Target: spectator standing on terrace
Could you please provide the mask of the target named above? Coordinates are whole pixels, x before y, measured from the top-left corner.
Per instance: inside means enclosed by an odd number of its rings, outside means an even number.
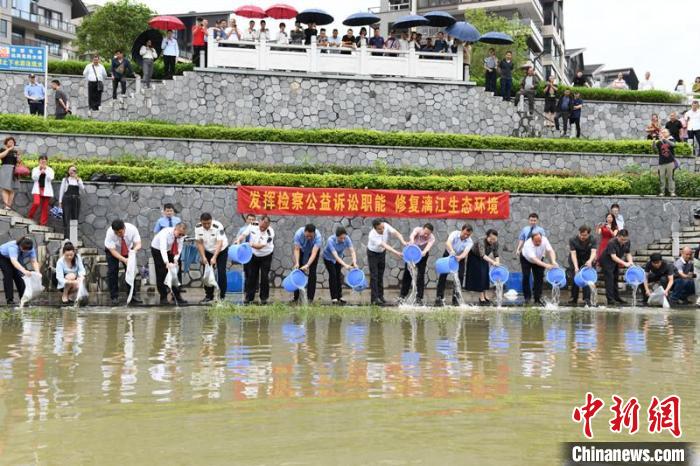
[[[528,103],[528,111],[530,114],[534,114],[535,98],[539,81],[537,77],[534,72],[535,71],[533,67],[529,67],[526,75],[521,82],[520,87],[520,93],[521,97],[527,99]]]
[[[386,264],[386,253],[387,249],[401,259],[403,254],[388,244],[391,235],[397,238],[404,247],[407,244],[402,235],[389,224],[380,219],[375,219],[372,223],[372,228],[369,233],[367,247],[368,263],[370,274],[371,305],[385,305],[384,292],[384,275]]]
[[[225,29],[222,28],[222,23],[226,20],[217,20],[214,25],[215,26],[211,28],[211,32],[213,40],[217,42],[223,40],[225,40],[226,36],[225,35]]]
[[[206,67],[207,60],[206,55],[206,45],[205,38],[207,34],[208,25],[208,21],[201,17],[197,17],[195,26],[192,29],[192,34],[193,56],[192,61],[196,67]],[[202,55],[204,55],[204,63],[200,62]]]
[[[400,50],[402,51],[406,51],[410,50],[411,45],[409,41],[409,36],[407,32],[402,32],[399,41]]]
[[[249,26],[244,32],[243,36],[243,40],[248,41],[256,41],[258,38],[258,33],[256,29],[255,28],[255,23],[254,19],[249,21]]]
[[[117,50],[112,60],[111,65],[112,79],[113,87],[112,85],[113,91],[112,96],[113,100],[117,100],[117,90],[120,84],[121,86],[121,94],[126,95],[126,79],[127,73],[134,76],[134,73],[129,60],[126,58],[121,50]],[[150,85],[150,76],[149,78],[149,87]]]
[[[512,83],[512,75],[514,67],[514,64],[512,60],[512,52],[508,51],[505,55],[505,59],[500,61],[498,67],[501,76],[500,85],[501,94],[504,101],[511,101]]]
[[[689,304],[688,297],[695,295],[695,280],[693,258],[693,250],[689,247],[684,247],[681,251],[681,255],[674,263],[674,281],[671,298],[671,304]]]
[[[685,115],[687,122],[688,139],[692,142],[694,154],[697,156],[700,155],[700,103],[695,99],[692,103],[691,108]]]
[[[472,51],[472,47],[470,43],[466,42],[463,45],[463,72],[464,80],[469,82],[470,78],[470,70]]]
[[[623,216],[620,212],[620,208],[619,204],[615,203],[613,204],[612,204],[610,208],[610,212],[614,215],[618,228],[621,230],[625,228],[625,221]]]
[[[375,49],[380,49],[384,48],[384,43],[385,43],[384,39],[381,35],[381,32],[379,28],[375,28],[374,31],[373,38],[372,36],[369,40],[369,47]]]
[[[330,47],[339,48],[341,45],[341,40],[339,36],[339,32],[338,29],[333,29],[332,34],[332,35],[328,40],[328,46]]]
[[[256,293],[259,289],[260,304],[267,305],[269,297],[270,281],[269,277],[274,249],[275,232],[270,226],[270,219],[268,215],[263,215],[260,220],[259,225],[250,227],[248,241],[252,248],[253,252],[252,260],[249,263],[248,280],[246,283],[246,292],[245,303],[249,304],[253,302]]]
[[[295,233],[293,239],[293,268],[300,270],[308,275],[308,282],[306,288],[306,294],[309,303],[313,303],[315,296],[317,277],[317,268],[319,259],[323,245],[323,238],[321,233],[314,224],[307,224],[306,226],[298,229]],[[298,303],[300,296],[299,291],[295,291],[293,301]]]
[[[289,36],[286,31],[286,24],[283,22],[279,24],[279,29],[276,40],[277,43],[285,45],[290,43],[290,39]]]
[[[590,83],[589,85],[587,78],[584,75],[583,71],[579,70],[578,70],[575,77],[573,81],[573,86],[578,87],[590,87]]]
[[[107,73],[103,65],[101,64],[99,55],[94,55],[91,63],[87,64],[83,71],[83,75],[87,82],[88,86],[88,101],[90,109],[96,111],[100,109],[102,98],[102,94],[104,90],[104,83],[107,78]]]
[[[393,29],[390,33],[390,37],[385,41],[384,48],[390,50],[400,50],[400,45],[399,41],[396,37],[396,33]]]
[[[315,23],[310,23],[307,28],[304,32],[304,44],[306,45],[310,45],[312,40],[312,37],[317,36],[317,31]]]
[[[355,42],[355,37],[352,29],[348,29],[347,33],[343,37],[341,43],[342,48],[346,48],[353,49],[356,47]]]
[[[420,51],[427,52],[434,52],[434,46],[432,40],[429,36],[426,40],[425,44],[421,45]]]
[[[63,91],[59,80],[53,80],[51,83],[52,89],[54,90],[55,106],[55,118],[58,120],[64,119],[67,114],[71,113],[69,104],[69,100],[67,94]]]
[[[29,74],[29,83],[24,88],[24,95],[28,102],[29,108],[30,115],[43,115],[44,112],[46,93],[45,87],[37,82],[34,74]]]
[[[581,129],[580,124],[582,108],[584,103],[582,98],[580,92],[575,92],[574,97],[572,110],[570,118],[571,127],[575,126],[576,130],[576,138],[581,138]]]
[[[326,29],[325,28],[321,28],[319,32],[319,34],[317,38],[317,45],[321,47],[327,47],[328,45],[328,37],[326,33]]]
[[[409,48],[412,47],[417,51],[420,50],[421,46],[421,42],[419,37],[420,35],[414,31],[413,33],[412,31],[409,40]]]
[[[415,227],[410,236],[408,243],[421,248],[422,258],[416,265],[417,276],[416,281],[417,292],[416,297],[416,304],[422,304],[424,296],[425,282],[425,273],[430,251],[436,239],[433,233],[435,227],[431,224],[427,223],[420,227]],[[411,282],[412,278],[407,264],[406,264],[402,280],[400,295],[400,300],[404,299],[408,296],[411,286]]]
[[[610,87],[611,89],[624,90],[628,90],[629,88],[628,84],[627,83],[624,78],[624,76],[622,72],[620,72],[615,80],[611,83]]]
[[[554,75],[550,75],[544,89],[544,125],[550,128],[554,127],[554,121],[557,108],[557,91],[558,89]]]
[[[345,228],[341,226],[336,229],[335,235],[328,238],[327,242],[322,255],[329,277],[329,288],[332,304],[344,304],[347,302],[342,299],[342,288],[343,282],[342,269],[350,270],[352,268],[357,268],[357,262],[356,253],[351,240]],[[351,262],[349,263],[344,261],[344,253],[347,249],[351,255]]]
[[[16,141],[14,137],[9,136],[4,139],[3,146],[0,150],[0,159],[2,162],[0,166],[0,188],[2,191],[2,198],[5,210],[12,211],[13,203],[15,196],[15,192],[19,187],[19,181],[14,173],[16,165],[21,161],[20,151],[16,146]]]
[[[360,30],[359,36],[355,38],[355,43],[357,47],[357,48],[366,47],[368,46],[367,29],[363,26]]]
[[[605,250],[609,241],[616,237],[618,232],[620,229],[615,216],[611,211],[605,216],[605,222],[598,225],[596,232],[600,237],[600,246],[597,252],[598,260]]]
[[[485,80],[485,90],[488,92],[496,92],[497,74],[498,60],[496,56],[496,52],[494,48],[489,48],[488,55],[484,58]]]
[[[48,224],[49,202],[54,196],[52,182],[55,176],[54,170],[48,166],[48,159],[46,155],[41,155],[38,160],[39,164],[32,169],[31,175],[34,182],[32,191],[33,201],[27,217],[33,219],[37,211],[40,210],[40,225],[44,225]]]
[[[571,94],[571,90],[566,89],[561,97],[557,103],[557,115],[555,121],[555,127],[558,132],[560,128],[559,122],[560,118],[563,120],[562,137],[567,135],[568,126],[574,104],[574,99]]]
[[[151,80],[153,72],[155,60],[158,58],[158,54],[156,50],[153,46],[150,38],[140,49],[140,55],[143,60],[143,64],[142,68],[143,72],[143,84],[145,88],[151,88]]]
[[[76,166],[70,166],[67,175],[63,179],[60,186],[58,199],[59,205],[63,210],[63,216],[64,238],[68,239],[70,235],[70,220],[79,220],[81,203],[80,194],[85,192],[85,188],[82,180],[78,175],[78,171]]]
[[[444,37],[444,33],[442,32],[438,32],[437,36],[434,42],[434,52],[437,53],[445,53],[449,52],[449,46],[447,42]]]
[[[655,88],[654,83],[651,79],[651,74],[648,70],[647,72],[645,72],[644,80],[641,81],[638,86],[638,90],[643,91],[647,91],[656,89]]]
[[[237,41],[241,40],[241,34],[237,26],[236,20],[235,18],[231,18],[229,23],[229,27],[225,29],[227,40],[233,41]]]
[[[266,21],[261,19],[260,24],[260,30],[258,34],[257,39],[260,40],[270,41],[271,39],[270,31],[269,30],[266,26]]]
[[[656,140],[659,138],[662,127],[659,118],[657,114],[652,114],[650,123],[645,129],[647,136],[647,140]]]
[[[296,45],[302,45],[304,41],[304,32],[301,24],[298,20],[295,23],[295,28],[291,31],[290,36],[290,43]]]
[[[674,89],[674,92],[685,95],[687,92],[687,90],[683,80],[681,79],[680,78],[677,84]]]
[[[164,67],[164,79],[168,80],[172,79],[175,73],[176,62],[179,55],[179,46],[177,41],[173,36],[173,31],[168,29],[166,36],[163,40],[161,45]]]
[[[675,198],[675,185],[674,174],[676,166],[675,153],[675,143],[668,130],[664,128],[661,132],[660,139],[654,142],[655,149],[658,154],[659,165],[658,169],[660,181],[660,191],[659,196],[665,196],[667,188],[671,196]]]
[[[669,116],[669,121],[666,122],[665,127],[669,132],[676,142],[681,142],[681,131],[683,127],[682,121],[678,120],[676,112],[672,112]]]

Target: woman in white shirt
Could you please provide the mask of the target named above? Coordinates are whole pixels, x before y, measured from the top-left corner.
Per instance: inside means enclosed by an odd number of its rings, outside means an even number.
[[[240,31],[237,27],[236,20],[232,18],[230,21],[230,25],[225,31],[227,38],[228,41],[239,41],[241,37]]]
[[[140,55],[143,59],[143,63],[142,67],[143,73],[143,86],[146,88],[150,88],[150,84],[153,71],[153,66],[155,61],[158,57],[158,54],[156,50],[153,46],[151,40],[147,40],[145,44],[140,48]]]
[[[80,193],[86,191],[82,180],[78,175],[78,171],[76,166],[70,166],[68,170],[67,176],[63,178],[59,191],[58,202],[63,211],[64,238],[69,238],[70,220],[79,220],[80,208]]]
[[[52,186],[52,182],[54,178],[54,170],[47,166],[47,156],[41,155],[39,158],[39,165],[32,170],[32,177],[34,184],[32,191],[33,201],[27,218],[32,219],[40,207],[40,225],[44,225],[48,224],[49,202],[54,195]]]
[[[617,78],[612,83],[610,87],[613,89],[623,90],[627,90],[629,88],[626,81],[624,79],[623,73],[619,72]]]
[[[58,284],[57,289],[63,290],[62,299],[62,304],[69,304],[75,300],[80,286],[86,275],[85,269],[80,256],[76,253],[75,248],[72,243],[66,242],[63,247],[63,254],[56,264],[56,279]]]

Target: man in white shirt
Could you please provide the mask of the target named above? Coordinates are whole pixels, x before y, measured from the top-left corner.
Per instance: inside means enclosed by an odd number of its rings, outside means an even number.
[[[274,231],[270,226],[271,222],[269,216],[265,215],[260,218],[259,226],[252,226],[249,230],[248,242],[251,246],[253,254],[252,258],[249,264],[248,279],[246,283],[246,291],[245,304],[252,303],[259,285],[259,291],[260,301],[263,306],[268,303],[270,286],[269,277],[274,248],[274,241],[275,235]]]
[[[638,90],[642,91],[646,91],[653,90],[655,89],[653,81],[651,79],[651,74],[648,70],[645,74],[644,78],[645,79],[640,82],[638,86]]]
[[[694,156],[700,156],[700,106],[698,101],[694,100],[692,103],[691,108],[685,115],[687,122],[688,139],[693,145]]]
[[[195,227],[195,235],[196,245],[199,252],[201,261],[204,266],[209,265],[216,268],[217,283],[219,288],[220,299],[225,299],[227,288],[227,282],[226,271],[229,243],[223,225],[219,222],[213,219],[210,213],[205,212],[200,215],[200,222]],[[214,301],[214,287],[205,287],[205,297],[199,304],[207,304]]]
[[[436,239],[433,233],[435,227],[430,223],[426,223],[425,225],[414,228],[409,238],[408,244],[416,245],[422,250],[422,258],[416,265],[416,271],[417,275],[416,280],[416,304],[422,304],[424,296],[425,282],[425,272],[430,251],[434,244]],[[408,270],[408,264],[406,264],[402,280],[400,295],[400,299],[404,299],[408,296],[412,282],[412,277]]]
[[[610,213],[615,217],[617,226],[618,227],[618,231],[621,230],[625,229],[625,223],[623,215],[620,212],[620,208],[619,204],[615,203],[611,205],[610,209]]]
[[[112,306],[119,306],[119,287],[118,276],[120,263],[124,264],[125,268],[130,254],[136,254],[141,248],[141,238],[137,229],[133,224],[127,223],[121,220],[114,220],[106,233],[104,243],[107,265],[108,265],[107,280]],[[132,297],[132,302],[139,304],[142,302],[138,299]]]
[[[101,105],[102,93],[104,89],[104,83],[107,78],[107,73],[103,65],[101,64],[99,55],[94,55],[91,63],[88,63],[84,69],[83,75],[88,84],[88,97],[89,109],[97,111]]]
[[[332,34],[332,36],[327,39],[327,45],[330,47],[336,48],[340,48],[342,42],[340,36],[339,38],[339,33],[338,29],[333,29]]]
[[[286,31],[286,24],[282,22],[282,23],[279,24],[279,31],[277,35],[277,39],[276,40],[278,44],[282,44],[285,45],[289,44],[289,36],[287,32]]]
[[[243,36],[243,40],[250,41],[254,41],[258,40],[258,33],[256,29],[255,28],[255,21],[251,20],[249,23],[249,27],[244,31]]]
[[[471,238],[473,230],[472,225],[464,224],[460,230],[456,230],[451,233],[445,243],[445,250],[443,257],[455,256],[459,264],[458,275],[459,279],[459,283],[454,283],[452,305],[459,305],[457,295],[457,287],[463,283],[466,269],[466,260],[469,253],[473,246],[473,239]],[[445,305],[444,298],[444,294],[447,283],[447,274],[441,274],[438,279],[435,306],[441,307]]]
[[[388,244],[391,235],[399,240],[404,247],[407,243],[399,232],[381,219],[374,219],[372,223],[372,230],[369,231],[367,249],[370,276],[371,304],[380,306],[385,304],[384,295],[383,278],[386,265],[386,252],[387,250],[396,255],[397,257],[402,258],[402,254]]]
[[[179,222],[176,226],[165,228],[155,235],[151,243],[151,251],[155,266],[157,287],[160,295],[160,305],[168,305],[168,294],[170,290],[164,283],[168,270],[176,268],[184,245],[184,238],[187,232],[187,225]],[[182,299],[179,287],[173,287],[172,291],[175,300],[175,304],[187,304],[186,300]]]
[[[165,37],[162,42],[162,53],[164,65],[164,79],[172,79],[175,73],[176,62],[179,55],[179,46],[177,41],[173,36],[173,30],[168,30]]]
[[[532,294],[534,298],[534,304],[545,306],[546,304],[542,299],[544,275],[545,270],[558,267],[556,260],[556,254],[548,240],[540,233],[534,233],[524,244],[522,248],[522,256],[525,260],[521,262],[523,277],[529,277],[532,272],[533,278],[533,283]],[[524,305],[527,305],[529,301],[529,280],[527,280],[527,293],[523,290],[526,297]],[[550,263],[543,262],[545,256],[549,257]],[[525,278],[522,284],[526,284]]]

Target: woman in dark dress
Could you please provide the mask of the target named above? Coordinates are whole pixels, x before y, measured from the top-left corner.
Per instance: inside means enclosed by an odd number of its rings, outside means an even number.
[[[465,282],[465,287],[466,291],[480,292],[479,301],[479,305],[486,305],[490,304],[486,294],[490,287],[489,271],[491,266],[498,266],[500,263],[498,249],[498,233],[495,229],[490,229],[486,232],[486,236],[475,243],[468,256],[467,261],[467,270]]]
[[[14,172],[17,164],[20,160],[20,153],[16,146],[16,141],[14,137],[10,136],[5,138],[3,145],[0,149],[0,158],[1,162],[0,169],[0,189],[2,192],[2,200],[4,204],[4,209],[8,210],[12,210],[15,192],[19,187],[19,182]]]

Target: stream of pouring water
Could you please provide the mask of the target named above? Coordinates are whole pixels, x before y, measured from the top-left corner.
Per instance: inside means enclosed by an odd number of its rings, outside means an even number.
[[[403,304],[409,306],[415,306],[416,302],[417,292],[417,266],[413,263],[407,262],[407,270],[411,277],[411,290],[408,296],[404,300]]]
[[[637,307],[637,293],[639,285],[632,285],[632,307],[633,309]]]
[[[597,290],[594,282],[590,281],[592,282],[588,282],[588,285],[590,289],[590,302],[593,307],[597,306]]]
[[[307,291],[306,287],[304,287],[299,290],[300,302],[302,307],[307,307],[309,303],[308,300]]]
[[[496,304],[497,308],[502,308],[503,301],[504,287],[504,283],[499,281],[495,283],[495,294]]]
[[[454,292],[453,296],[457,297],[457,305],[461,307],[464,305],[464,300],[462,292],[461,285],[458,274],[458,271],[450,274],[452,278],[454,285]]]

